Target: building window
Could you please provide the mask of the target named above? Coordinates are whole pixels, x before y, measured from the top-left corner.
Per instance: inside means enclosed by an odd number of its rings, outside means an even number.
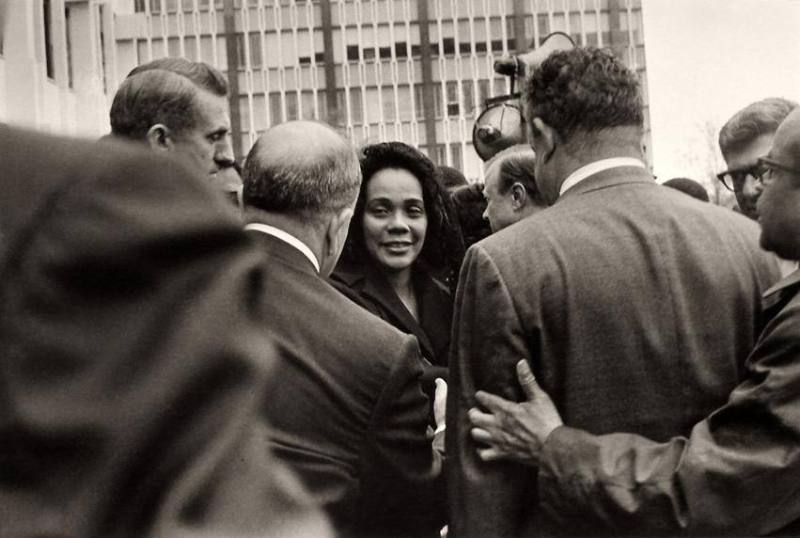
[[[72,47],[71,34],[73,29],[70,17],[70,6],[65,4],[65,23],[66,29],[65,33],[66,43],[67,69],[68,85],[69,89],[74,87],[74,73],[73,68]],[[1,49],[0,53],[2,53]]]
[[[50,0],[43,0],[43,16],[44,32],[45,50],[46,72],[48,78],[54,79],[54,59],[52,35],[52,27],[51,4]]]
[[[98,48],[100,55],[100,75],[103,85],[103,93],[107,95],[108,93],[108,84],[106,75],[107,69],[107,64],[105,40],[104,25],[104,4],[98,4],[97,7],[96,17],[98,37]]]
[[[471,116],[473,114],[475,106],[473,92],[473,80],[463,80],[462,83],[462,92],[464,107],[464,111],[465,115]]]
[[[365,61],[373,61],[375,58],[375,49],[372,47],[367,47],[369,48],[364,48],[362,51],[363,57]]]
[[[444,55],[455,55],[455,43],[454,38],[443,38],[442,43],[443,51]]]
[[[460,171],[463,171],[462,160],[462,150],[461,143],[451,143],[450,146],[451,166],[455,168]]]
[[[379,50],[379,55],[381,59],[387,59],[391,58],[391,47],[380,47]]]
[[[432,145],[425,145],[421,146],[421,147],[431,160],[434,164],[438,166],[446,164],[446,146],[443,144],[436,144]]]
[[[397,58],[407,58],[408,55],[407,44],[406,42],[395,42],[395,54]]]
[[[395,111],[395,95],[393,87],[382,87],[382,96],[383,118],[385,122],[392,122],[396,120]]]
[[[347,45],[347,57],[348,61],[355,61],[355,62],[359,61],[359,45]]]
[[[460,110],[458,91],[458,85],[456,81],[450,81],[446,83],[447,112],[448,117],[455,117],[459,116]]]
[[[253,32],[249,34],[249,44],[250,64],[251,68],[259,68],[262,64],[261,35],[257,32]]]
[[[301,93],[302,118],[306,120],[312,120],[317,119],[316,115],[315,106],[314,96],[312,91],[308,90]]]
[[[294,90],[290,92],[287,92],[285,96],[286,100],[286,117],[287,121],[297,120],[299,118],[298,113],[298,103],[297,94]]]
[[[478,81],[478,92],[479,106],[484,107],[486,100],[490,97],[489,92],[489,80],[485,79]]]
[[[279,92],[274,92],[269,94],[270,118],[272,125],[280,124],[283,120],[282,115],[282,111],[281,96]]]
[[[538,24],[539,42],[540,45],[543,42],[545,37],[550,33],[550,27],[548,15],[543,13],[539,13],[537,20]]]
[[[363,120],[362,107],[362,95],[361,88],[350,88],[350,117],[352,124],[361,124]]]

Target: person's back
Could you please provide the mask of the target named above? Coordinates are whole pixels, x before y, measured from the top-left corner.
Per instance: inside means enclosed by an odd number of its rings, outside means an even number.
[[[732,211],[694,200],[632,173],[634,183],[619,184],[619,174],[604,185],[599,177],[593,188],[566,194],[552,207],[519,226],[502,231],[478,244],[506,273],[525,274],[530,284],[515,288],[512,298],[525,334],[538,334],[538,378],[543,385],[556,390],[559,409],[568,420],[594,433],[634,431],[658,440],[683,432],[717,406],[737,383],[745,360],[760,330],[759,295],[779,278],[773,260],[758,247],[758,226]]]
[[[533,74],[526,89],[527,113],[537,158],[536,185],[554,204],[472,246],[462,267],[453,332],[457,347],[451,366],[451,397],[448,403],[449,492],[453,500],[450,525],[456,536],[507,536],[571,532],[570,528],[548,527],[537,507],[536,473],[516,464],[480,461],[468,416],[478,389],[517,401],[522,397],[514,366],[524,357],[566,421],[594,433],[634,432],[659,440],[686,433],[694,423],[722,403],[740,378],[744,362],[760,329],[759,295],[779,278],[774,260],[758,248],[758,229],[742,217],[657,185],[641,160],[642,107],[636,77],[607,51],[577,49],[553,54]]]
[[[297,253],[278,248],[270,250],[272,270],[264,282],[264,295],[270,298],[264,312],[282,348],[282,360],[272,373],[273,386],[267,393],[264,410],[273,428],[272,450],[297,473],[314,498],[328,511],[338,531],[346,535],[412,536],[431,535],[443,524],[444,489],[434,484],[440,471],[438,460],[433,460],[430,440],[425,434],[428,402],[419,385],[422,368],[415,339],[401,333],[347,298],[321,278],[292,259]]]
[[[435,536],[444,521],[440,458],[427,433],[428,401],[421,389],[422,361],[416,339],[402,334],[340,293],[325,280],[335,266],[345,239],[361,181],[357,152],[331,128],[314,122],[286,122],[267,131],[254,145],[245,165],[243,198],[252,241],[270,258],[271,270],[261,282],[264,316],[281,350],[282,359],[273,372],[273,387],[265,393],[264,413],[274,428],[270,441],[274,450],[299,476],[313,497],[329,513],[338,532],[345,536]]]

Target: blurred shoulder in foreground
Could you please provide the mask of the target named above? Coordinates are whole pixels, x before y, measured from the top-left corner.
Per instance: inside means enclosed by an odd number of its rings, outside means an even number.
[[[326,535],[329,529],[322,517],[306,508],[303,495],[291,477],[269,458],[263,441],[265,426],[257,422],[255,412],[274,354],[252,301],[263,271],[262,256],[252,249],[223,198],[174,162],[119,144],[79,142],[0,126],[0,158],[5,172],[0,179],[0,432],[0,527],[5,535],[113,536],[276,535]]]

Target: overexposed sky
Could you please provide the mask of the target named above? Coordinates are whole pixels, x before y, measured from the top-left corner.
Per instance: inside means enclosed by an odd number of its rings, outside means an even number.
[[[800,0],[642,0],[645,43],[651,119],[654,171],[660,181],[679,176],[687,176],[700,180],[707,147],[707,125],[713,125],[716,130],[734,113],[751,102],[770,96],[780,96],[800,101]]]

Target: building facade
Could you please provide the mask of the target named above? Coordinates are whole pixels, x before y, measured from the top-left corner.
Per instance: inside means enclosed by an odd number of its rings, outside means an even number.
[[[114,21],[118,81],[134,66],[162,56],[180,56],[208,62],[227,72],[236,96],[232,112],[238,155],[245,153],[257,136],[272,124],[299,118],[323,120],[340,128],[357,144],[399,139],[419,147],[438,163],[457,167],[471,179],[481,178],[482,164],[471,144],[473,124],[487,98],[508,93],[510,80],[493,72],[493,63],[500,57],[525,51],[552,31],[564,31],[580,44],[612,47],[625,63],[639,73],[647,96],[641,0],[131,0],[127,6],[118,6]],[[645,144],[649,147],[649,127]]]
[[[108,132],[108,111],[116,88],[134,66],[162,56],[181,56],[210,63],[227,74],[231,85],[231,113],[237,156],[245,155],[255,138],[271,125],[296,118],[317,119],[338,127],[358,145],[388,140],[401,140],[423,149],[435,162],[461,169],[471,181],[482,177],[482,163],[472,145],[472,129],[486,99],[510,92],[509,78],[493,73],[496,59],[527,50],[552,31],[564,31],[580,44],[611,47],[639,75],[648,99],[640,0],[4,0],[10,3],[0,56],[0,120],[55,132],[98,136]],[[646,148],[650,146],[649,117],[646,113]]]
[[[108,38],[113,29],[113,12],[104,0],[1,0],[7,3],[4,7],[5,25],[0,36],[0,121],[54,133],[96,137],[108,131],[108,96],[115,88],[109,76],[109,57],[113,55],[114,41]]]

